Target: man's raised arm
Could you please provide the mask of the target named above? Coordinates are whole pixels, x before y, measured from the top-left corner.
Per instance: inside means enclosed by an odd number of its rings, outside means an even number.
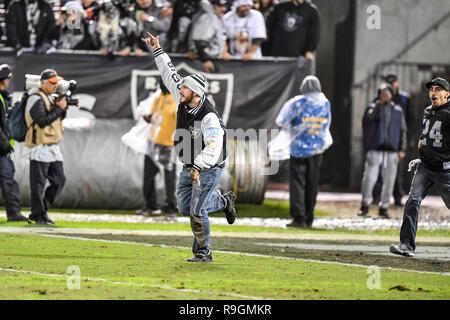
[[[154,55],[156,65],[161,74],[162,79],[165,85],[171,94],[177,104],[179,104],[180,96],[179,90],[181,89],[182,78],[177,72],[175,67],[172,63],[170,57],[164,52],[160,46],[159,41],[159,36],[155,37],[147,31],[148,37],[146,38],[141,38],[142,41],[152,48]]]

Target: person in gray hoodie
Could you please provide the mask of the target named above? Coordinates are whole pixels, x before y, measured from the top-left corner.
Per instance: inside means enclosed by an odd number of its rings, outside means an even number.
[[[188,51],[187,56],[191,59],[201,59],[205,72],[212,72],[216,69],[212,60],[224,58],[228,60],[229,56],[225,48],[226,40],[226,35],[221,20],[226,10],[226,0],[212,0],[211,2],[207,0],[201,0],[199,11],[193,18],[192,24],[188,39]]]

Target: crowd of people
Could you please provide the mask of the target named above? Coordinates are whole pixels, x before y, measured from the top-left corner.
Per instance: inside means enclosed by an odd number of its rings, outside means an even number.
[[[206,71],[214,71],[213,60],[233,57],[249,60],[268,56],[305,57],[313,60],[320,36],[320,20],[317,7],[308,0],[121,0],[13,0],[6,2],[6,45],[15,49],[18,53],[26,49],[33,50],[39,53],[47,53],[55,49],[84,50],[99,50],[105,55],[117,54],[124,56],[132,54],[140,56],[153,51],[140,40],[146,30],[159,35],[161,46],[168,52],[185,54],[192,59],[200,59],[203,63]]]

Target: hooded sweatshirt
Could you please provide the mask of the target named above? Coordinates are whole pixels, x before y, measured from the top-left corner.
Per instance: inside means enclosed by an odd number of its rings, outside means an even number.
[[[279,136],[270,142],[270,152],[275,155],[270,159],[276,159],[276,154],[285,154],[288,149],[290,157],[303,158],[310,157],[322,153],[332,145],[332,138],[329,130],[331,121],[330,103],[326,97],[322,92],[319,80],[314,76],[307,76],[303,81],[300,90],[301,95],[296,96],[288,100],[283,106],[276,120],[276,124],[282,128]]]

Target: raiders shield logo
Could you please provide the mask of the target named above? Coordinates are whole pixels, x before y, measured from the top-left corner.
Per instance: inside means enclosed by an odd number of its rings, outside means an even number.
[[[192,138],[195,139],[199,138],[201,134],[201,129],[200,127],[190,126],[189,127],[189,131],[191,135]]]
[[[295,13],[287,13],[284,18],[284,24],[283,22],[284,27],[287,32],[292,32],[296,30],[297,30],[303,19],[303,17],[298,15]]]
[[[198,70],[190,67],[187,63],[183,62],[176,66],[177,72],[182,76],[186,76],[190,74],[194,74],[203,73],[207,79],[206,96],[219,113],[225,125],[230,117],[231,106],[233,97],[234,79],[234,75],[230,73],[225,74],[207,73],[202,70]],[[159,89],[159,84],[160,74],[158,70],[143,70],[133,69],[131,75],[130,91],[132,112],[135,120],[138,119],[137,109],[139,102],[145,99]]]

